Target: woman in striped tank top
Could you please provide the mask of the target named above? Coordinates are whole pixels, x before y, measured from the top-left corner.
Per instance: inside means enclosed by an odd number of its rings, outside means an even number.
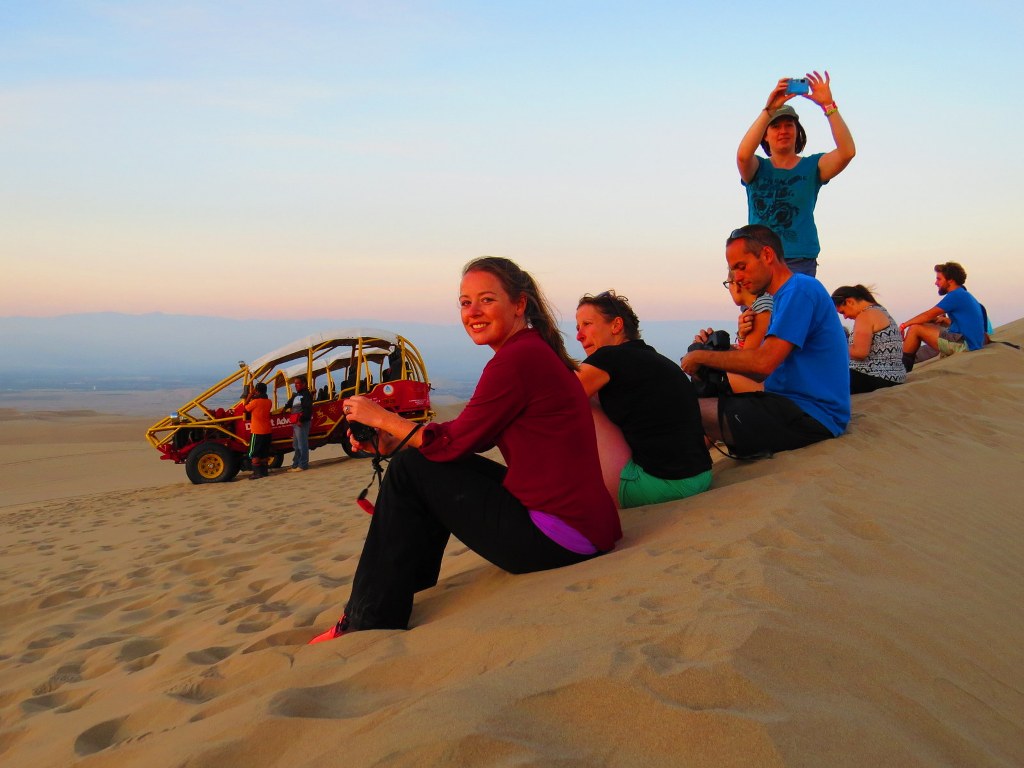
[[[837,310],[844,319],[855,321],[850,337],[850,376],[851,394],[858,394],[903,383],[906,377],[906,371],[901,359],[903,339],[898,325],[877,301],[868,288],[860,284],[853,286],[840,286],[831,295]]]

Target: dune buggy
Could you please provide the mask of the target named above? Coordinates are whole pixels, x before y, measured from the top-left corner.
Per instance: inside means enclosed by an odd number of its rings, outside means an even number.
[[[401,336],[379,329],[349,329],[316,334],[293,342],[271,352],[250,363],[239,361],[237,370],[150,428],[145,436],[160,453],[162,459],[185,465],[186,476],[195,484],[229,481],[249,465],[250,428],[241,405],[246,392],[256,383],[265,381],[271,402],[272,446],[270,467],[280,467],[285,454],[292,450],[292,423],[282,409],[291,395],[294,378],[303,378],[314,397],[309,442],[311,450],[329,444],[339,444],[349,456],[354,456],[343,408],[345,399],[361,394],[413,421],[425,422],[433,418],[429,397],[430,386],[423,359],[411,342]]]

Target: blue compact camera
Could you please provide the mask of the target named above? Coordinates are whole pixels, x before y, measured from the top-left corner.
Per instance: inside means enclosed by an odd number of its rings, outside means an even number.
[[[808,80],[805,78],[789,78],[786,91],[787,94],[808,94],[810,90]]]

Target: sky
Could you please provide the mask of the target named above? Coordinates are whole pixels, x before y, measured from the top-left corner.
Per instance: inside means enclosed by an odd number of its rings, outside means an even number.
[[[0,316],[43,317],[85,312],[200,314],[234,318],[381,317],[455,324],[460,266],[481,254],[508,256],[533,273],[563,317],[571,318],[580,294],[612,288],[630,298],[642,321],[733,317],[734,310],[723,287],[725,234],[746,221],[746,202],[735,165],[735,148],[779,77],[829,70],[833,94],[856,140],[858,157],[820,193],[816,215],[822,247],[818,276],[828,289],[847,283],[867,283],[900,320],[936,304],[933,264],[959,260],[996,326],[1023,316],[1017,294],[1024,280],[1020,228],[1024,161],[1017,147],[1024,121],[1024,14],[1019,3],[826,2],[788,5],[789,18],[773,18],[765,3],[616,2],[560,0],[538,2],[240,1],[8,0],[0,4]],[[811,153],[833,148],[825,117],[813,102],[796,99]]]

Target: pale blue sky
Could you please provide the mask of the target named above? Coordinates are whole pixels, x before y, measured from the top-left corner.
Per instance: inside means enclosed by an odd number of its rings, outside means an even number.
[[[454,322],[459,267],[481,253],[509,256],[536,274],[563,315],[570,318],[579,294],[613,288],[630,297],[643,320],[732,316],[724,289],[724,235],[747,217],[735,165],[735,147],[779,77],[829,69],[834,95],[858,145],[858,156],[843,174],[822,190],[816,214],[823,247],[819,277],[829,289],[849,281],[870,283],[901,319],[935,304],[933,263],[959,259],[997,324],[1022,316],[1017,295],[1024,280],[1019,234],[1024,23],[1019,3],[795,3],[784,20],[763,3],[575,2],[56,2],[17,0],[0,4],[0,162],[3,168],[0,315],[52,315],[83,311],[164,312],[249,317],[403,317],[430,322]],[[807,153],[832,147],[825,118],[811,101],[794,100],[809,137]]]

